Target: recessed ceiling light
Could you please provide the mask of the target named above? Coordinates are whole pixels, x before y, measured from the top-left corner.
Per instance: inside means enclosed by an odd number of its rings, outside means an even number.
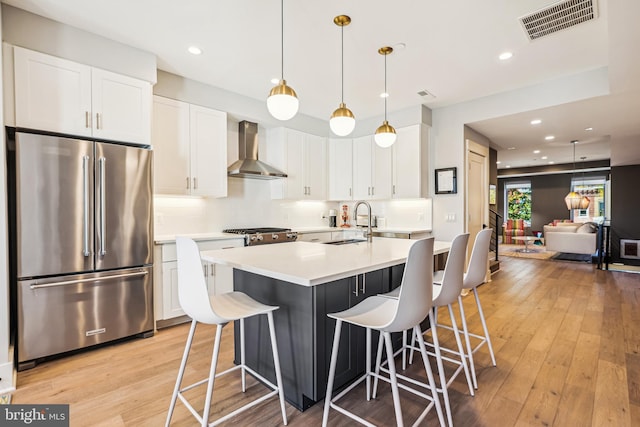
[[[191,46],[188,48],[188,52],[194,55],[198,55],[202,54],[202,50],[199,47],[195,46]]]
[[[593,128],[592,127],[589,127],[585,128],[585,131],[593,131]]]
[[[533,119],[535,120],[531,120],[530,124],[533,125],[537,125],[542,123],[542,120],[540,119]]]
[[[554,164],[554,161],[549,161],[548,164]]]
[[[511,166],[509,165],[507,165],[506,168],[511,168]]]
[[[534,150],[533,153],[535,154],[539,154],[540,152],[540,150]]]
[[[274,85],[279,83],[280,81],[280,79],[278,78],[273,78],[269,81],[273,84],[274,84]]]
[[[513,53],[511,52],[505,51],[507,52],[504,52],[499,55],[499,59],[501,60],[505,60],[510,59],[513,55]]]
[[[501,161],[496,161],[496,164],[501,164]]]
[[[547,135],[549,136],[545,136],[545,140],[551,140],[555,139],[555,136],[551,135]]]
[[[406,44],[404,43],[398,43],[394,45],[393,46],[394,50],[402,50],[406,48]]]
[[[517,148],[515,147],[508,147],[507,150],[514,150]]]
[[[383,92],[385,93],[381,93],[379,96],[382,98],[386,98],[389,97],[389,93]]]
[[[541,159],[543,160],[547,160],[548,158],[548,156],[542,156]]]

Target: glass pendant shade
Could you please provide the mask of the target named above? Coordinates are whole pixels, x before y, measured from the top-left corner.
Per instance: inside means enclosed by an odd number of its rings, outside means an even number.
[[[286,84],[286,80],[283,79],[275,86],[271,90],[268,98],[267,99],[267,108],[271,115],[276,119],[284,121],[293,118],[297,113],[299,107],[299,103],[295,90]]]
[[[590,204],[590,200],[587,196],[583,196],[581,199],[580,204],[580,209],[586,209],[588,208]]]
[[[329,122],[331,131],[338,136],[347,136],[354,130],[355,126],[355,118],[352,112],[348,109],[344,103],[340,103],[339,108],[334,111],[331,117]]]
[[[379,147],[383,148],[387,148],[394,144],[396,140],[397,135],[395,129],[385,120],[381,126],[377,128],[374,136],[374,140]]]
[[[577,193],[573,191],[571,191],[564,199],[568,210],[580,209],[581,208],[582,196]]]

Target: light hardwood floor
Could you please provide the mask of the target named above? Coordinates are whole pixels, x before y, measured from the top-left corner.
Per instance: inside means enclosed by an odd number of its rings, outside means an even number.
[[[497,367],[492,366],[485,346],[476,357],[479,387],[474,398],[468,394],[464,377],[458,377],[450,389],[454,423],[458,426],[607,426],[640,426],[640,274],[598,271],[590,264],[504,257],[501,271],[493,275],[491,282],[479,288],[497,359]],[[163,426],[188,328],[186,324],[159,331],[153,338],[129,341],[47,362],[18,374],[18,388],[13,397],[13,403],[70,403],[71,426]],[[366,402],[363,391],[353,391],[342,403],[380,426],[396,424],[388,385],[382,385],[376,401]],[[202,325],[194,341],[194,354],[186,374],[187,381],[204,377],[209,362],[214,332],[213,327]],[[278,401],[272,399],[230,421],[227,425],[268,426],[281,424]],[[246,397],[239,394],[239,376],[217,380],[213,410],[226,412]],[[287,404],[289,426],[315,426],[321,423],[322,407],[320,403],[302,413]],[[423,401],[401,391],[405,423],[412,423],[422,409]],[[225,330],[221,363],[223,367],[232,365],[232,329],[230,325]],[[183,426],[196,424],[182,404],[178,402],[172,425]],[[472,331],[480,326],[472,295],[464,301]],[[332,410],[329,425],[341,426],[354,425],[349,419]],[[251,380],[248,396],[264,391],[261,385]],[[204,391],[195,389],[191,394],[203,404]],[[420,375],[422,363],[415,363],[408,371]],[[426,424],[437,425],[435,414],[429,414]]]

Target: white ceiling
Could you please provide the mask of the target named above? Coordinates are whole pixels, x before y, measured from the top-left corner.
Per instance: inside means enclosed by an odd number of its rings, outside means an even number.
[[[637,51],[612,51],[613,37],[640,40],[640,26],[624,26],[624,32],[610,19],[608,0],[598,0],[599,18],[531,42],[525,34],[517,18],[553,3],[548,0],[486,0],[482,1],[402,0],[354,0],[288,1],[284,3],[284,77],[296,91],[300,100],[300,113],[326,120],[340,101],[340,29],[332,23],[335,15],[348,14],[353,22],[344,29],[345,102],[359,119],[381,116],[383,111],[384,59],[377,52],[378,47],[406,45],[388,57],[388,109],[393,111],[423,104],[433,109],[611,65],[616,58],[631,55],[635,64],[640,64]],[[280,2],[276,0],[1,0],[8,4],[156,54],[160,69],[263,101],[273,85],[269,79],[280,76]],[[531,152],[535,146],[553,156],[557,163],[571,161],[571,139],[584,140],[586,154],[577,148],[577,156],[585,155],[590,160],[610,157],[612,143],[619,139],[623,148],[638,151],[640,129],[638,92],[623,91],[614,95],[471,124],[472,128],[490,138],[499,151],[500,167],[539,164]],[[509,61],[498,61],[498,55],[506,49],[515,53]],[[190,45],[198,45],[204,53],[195,57],[186,51]],[[556,135],[555,144],[546,144],[539,138],[548,134]],[[529,120],[540,117],[545,122],[533,131]],[[425,99],[416,94],[423,89],[434,94],[436,99]],[[635,73],[628,73],[623,79],[640,79]],[[589,133],[583,131],[587,125],[595,129]],[[623,154],[622,160],[636,155]],[[631,4],[634,0],[616,0]]]

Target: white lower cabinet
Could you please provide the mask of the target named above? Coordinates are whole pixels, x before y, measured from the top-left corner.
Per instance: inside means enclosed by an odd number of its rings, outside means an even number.
[[[154,305],[156,322],[160,321],[167,324],[178,323],[169,321],[185,315],[180,305],[178,291],[177,259],[175,242],[156,246],[154,273]],[[233,268],[224,265],[203,262],[202,266],[210,295],[219,294],[233,291]],[[244,246],[244,241],[240,238],[234,239],[197,241],[198,247],[201,251],[208,250],[221,249]]]

